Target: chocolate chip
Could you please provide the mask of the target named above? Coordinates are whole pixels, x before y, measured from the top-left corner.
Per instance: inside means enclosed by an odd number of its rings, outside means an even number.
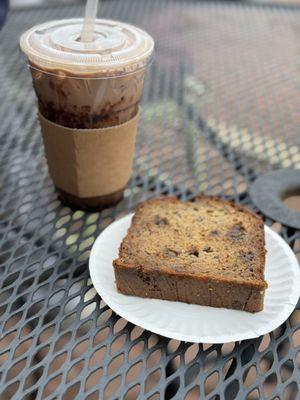
[[[208,253],[212,253],[213,251],[212,247],[208,246],[205,246],[203,250],[203,251]]]
[[[164,217],[160,217],[159,215],[155,215],[154,218],[154,223],[157,225],[169,225],[169,223],[168,219]]]
[[[210,235],[213,236],[218,236],[219,235],[219,231],[218,230],[214,230],[210,232]]]
[[[242,224],[243,223],[239,223],[235,224],[230,228],[226,234],[227,237],[232,240],[240,240],[244,238],[245,234],[245,229]]]
[[[191,248],[188,252],[188,254],[192,256],[199,257],[199,253],[198,249],[193,247],[194,248]]]
[[[149,276],[144,272],[142,268],[138,267],[137,274],[140,279],[145,283],[148,285],[149,285],[151,280],[150,276]]]

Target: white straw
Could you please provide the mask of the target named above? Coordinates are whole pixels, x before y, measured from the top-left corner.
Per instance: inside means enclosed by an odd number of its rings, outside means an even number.
[[[93,40],[94,26],[95,21],[97,14],[98,4],[98,0],[87,0],[85,11],[85,15],[81,34],[81,38],[80,38],[82,42],[90,42]]]

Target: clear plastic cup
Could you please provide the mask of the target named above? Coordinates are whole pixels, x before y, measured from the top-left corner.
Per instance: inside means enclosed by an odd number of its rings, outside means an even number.
[[[86,130],[86,140],[89,140],[88,130],[98,130],[101,135],[101,129],[121,126],[137,116],[142,93],[145,71],[152,57],[154,46],[153,38],[144,31],[134,26],[116,21],[98,19],[95,21],[93,41],[86,43],[80,41],[83,19],[70,19],[58,21],[52,21],[33,27],[22,35],[20,41],[21,48],[28,58],[34,88],[37,96],[39,112],[44,119],[42,130],[47,121],[53,124],[51,129],[55,130],[55,124],[78,133],[78,130]],[[111,193],[106,193],[109,189],[109,184],[91,177],[91,172],[96,175],[97,171],[90,171],[81,164],[81,179],[92,180],[97,187],[86,192],[71,188],[56,179],[55,174],[51,173],[54,169],[50,164],[54,162],[48,151],[50,141],[44,140],[45,148],[50,174],[64,202],[82,208],[95,208],[110,205],[122,197],[124,187],[116,188],[116,184],[112,184]],[[67,179],[70,166],[61,164]],[[116,174],[122,174],[117,165],[112,165]],[[60,137],[56,135],[57,148],[60,149]],[[100,162],[98,168],[108,168],[107,164],[102,166]],[[80,185],[73,176],[74,186]],[[118,146],[117,134],[114,146]],[[130,175],[121,180],[129,180]],[[92,144],[88,150],[93,152]],[[51,140],[51,147],[56,145]],[[69,152],[75,152],[71,147]],[[97,156],[91,154],[92,159]]]

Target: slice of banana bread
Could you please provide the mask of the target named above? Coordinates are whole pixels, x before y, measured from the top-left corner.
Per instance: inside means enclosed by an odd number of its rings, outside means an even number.
[[[138,206],[127,234],[123,240],[119,250],[119,258],[113,261],[118,292],[129,295],[185,302],[209,306],[257,312],[263,309],[264,294],[267,284],[264,278],[265,255],[263,222],[258,216],[235,204],[214,197],[200,196],[193,202],[182,202],[174,198],[162,198],[146,201]]]

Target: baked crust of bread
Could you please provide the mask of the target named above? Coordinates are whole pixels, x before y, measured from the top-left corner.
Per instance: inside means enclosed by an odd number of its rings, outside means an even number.
[[[150,200],[140,204],[137,208],[130,228],[119,249],[119,258],[113,261],[117,288],[123,294],[191,303],[210,306],[257,312],[263,309],[264,294],[267,284],[264,278],[265,255],[264,226],[261,218],[245,208],[225,200],[204,195],[196,197],[195,201],[184,202],[172,197],[167,197]]]

